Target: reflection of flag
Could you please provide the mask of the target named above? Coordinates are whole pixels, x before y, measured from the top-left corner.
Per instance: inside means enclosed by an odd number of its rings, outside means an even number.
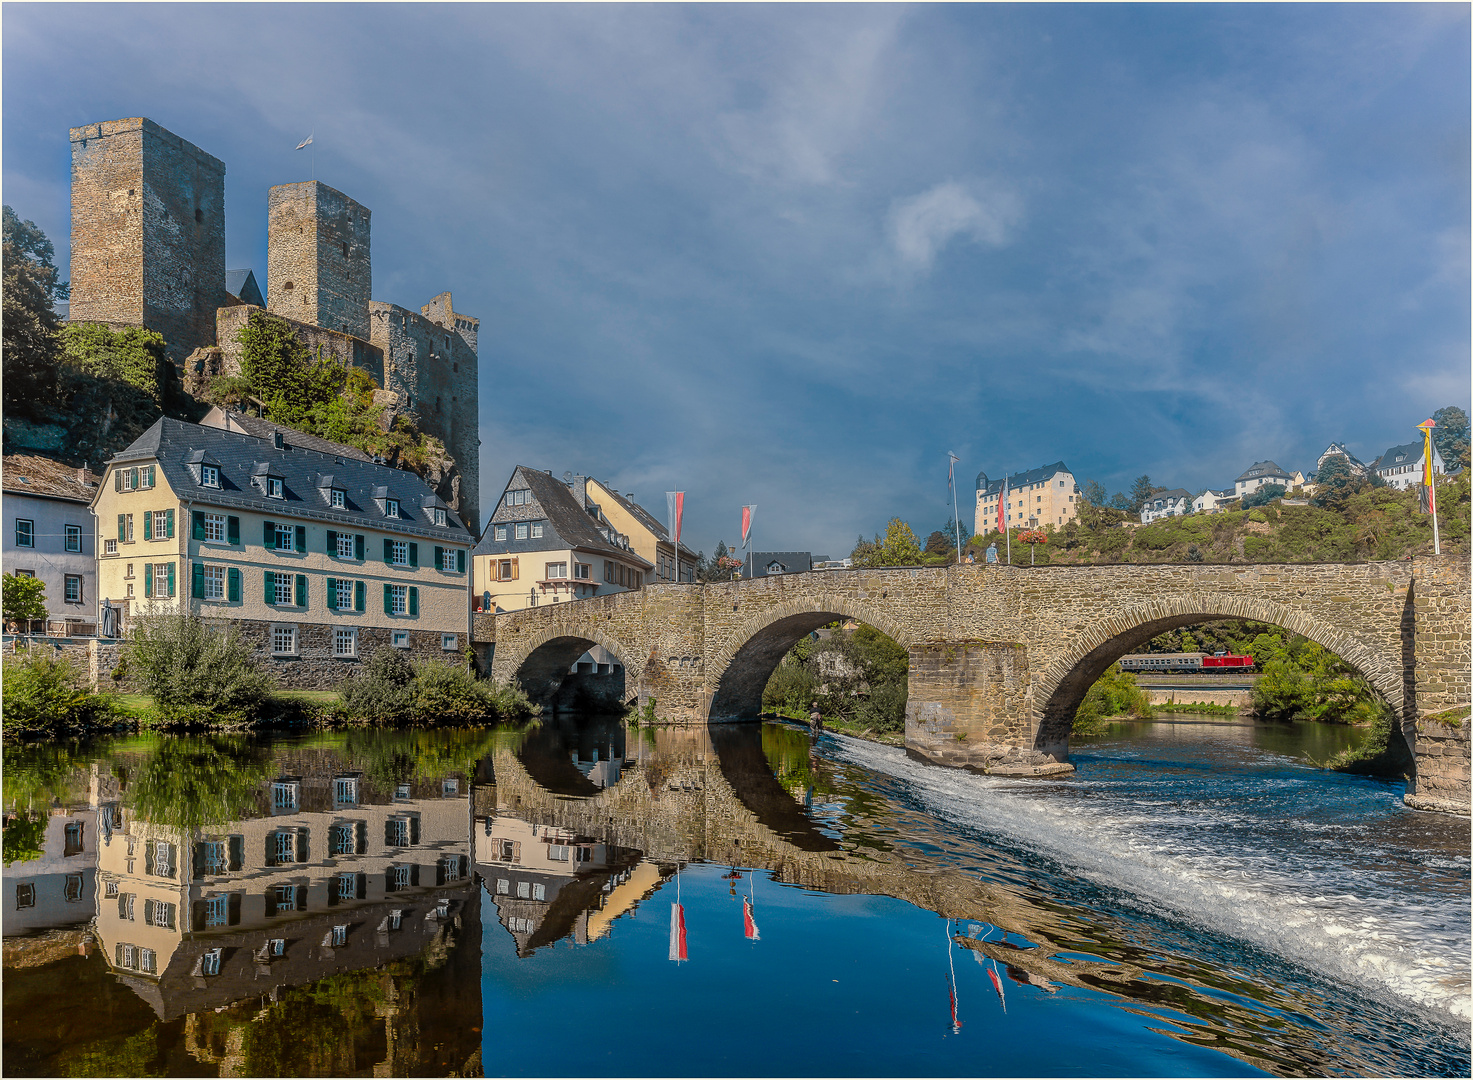
[[[1005,505],[1008,498],[1008,487],[1007,478],[1004,477],[999,495],[997,521],[997,527],[998,531],[1003,531],[1005,527]]]
[[[744,924],[744,931],[746,939],[754,941],[760,940],[759,931],[754,919],[750,898],[743,898]]]
[[[666,492],[667,498],[667,517],[673,542],[678,545],[680,541],[683,515],[683,500],[684,492]]]
[[[304,148],[313,143],[314,132],[313,134],[309,134],[309,136],[295,147],[295,150],[299,150]]]
[[[988,969],[988,975],[1001,1001],[1004,1012],[1006,1012],[1006,1005],[1004,989],[996,971],[995,960],[993,966]]]
[[[673,961],[684,961],[688,959],[685,923],[683,905],[675,902],[671,907],[671,916],[669,950],[669,959]]]
[[[742,507],[741,529],[742,543],[744,546],[748,543],[750,536],[753,512],[755,511],[755,504],[753,505],[746,505]]]
[[[962,1024],[958,1019],[957,1010],[957,999],[955,987],[954,977],[948,977],[947,979],[949,1002],[950,1006],[951,1026],[952,1033],[955,1034],[961,1030]]]

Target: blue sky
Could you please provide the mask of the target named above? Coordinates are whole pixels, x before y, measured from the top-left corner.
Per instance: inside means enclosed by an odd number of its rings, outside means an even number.
[[[598,475],[661,514],[665,489],[687,491],[686,540],[705,551],[736,540],[741,504],[756,503],[756,546],[840,554],[899,514],[923,536],[947,520],[946,451],[960,454],[962,521],[971,522],[972,479],[1064,459],[1077,476],[1123,490],[1140,472],[1169,487],[1223,486],[1259,457],[1306,470],[1331,439],[1368,458],[1415,435],[1414,425],[1446,403],[1470,407],[1469,14],[1468,5],[810,6],[8,5],[3,10],[3,200],[47,230],[67,264],[70,126],[144,114],[227,162],[227,262],[264,273],[267,187],[309,177],[308,154],[291,148],[315,131],[317,177],[372,208],[374,297],[415,308],[448,287],[459,309],[480,317],[483,506],[496,498],[515,464]]]

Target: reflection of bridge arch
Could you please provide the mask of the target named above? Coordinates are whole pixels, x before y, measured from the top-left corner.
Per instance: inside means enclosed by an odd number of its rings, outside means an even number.
[[[729,634],[726,641],[714,654],[707,673],[711,696],[708,716],[713,721],[750,718],[760,714],[762,691],[782,658],[802,637],[831,622],[851,618],[874,627],[907,649],[914,643],[913,634],[890,613],[872,603],[840,595],[819,593],[774,605],[749,618]]]
[[[624,668],[626,688],[636,684],[637,672],[630,663],[638,660],[635,654],[597,623],[581,621],[542,629],[534,633],[524,642],[518,643],[518,652],[505,660],[505,665],[533,700],[544,703],[550,702],[572,666],[583,654],[595,646],[601,647],[618,659]],[[498,657],[498,667],[502,667],[502,658]]]
[[[1059,652],[1035,684],[1034,700],[1037,719],[1034,749],[1065,757],[1073,718],[1089,687],[1120,657],[1162,633],[1199,623],[1225,619],[1242,619],[1272,624],[1321,644],[1359,672],[1400,716],[1405,698],[1401,655],[1389,657],[1371,650],[1347,632],[1308,613],[1258,597],[1214,596],[1208,599],[1189,595],[1162,598],[1115,614],[1078,634]]]

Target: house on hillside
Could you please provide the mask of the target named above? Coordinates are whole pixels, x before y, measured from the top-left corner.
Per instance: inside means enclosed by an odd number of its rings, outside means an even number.
[[[1289,490],[1304,483],[1304,477],[1302,472],[1291,473],[1283,469],[1271,460],[1255,462],[1236,479],[1234,493],[1239,499],[1265,486],[1277,484]]]
[[[1410,443],[1392,447],[1382,454],[1371,467],[1375,474],[1381,477],[1388,485],[1402,490],[1422,484],[1424,457],[1424,442],[1419,440]],[[1434,442],[1433,449],[1433,471],[1435,475],[1444,475],[1445,464]]]
[[[1006,482],[1008,492],[1007,505],[1003,507],[1006,525],[1013,528],[1050,526],[1061,526],[1076,519],[1080,497],[1074,476],[1061,460],[1052,464],[1008,476]],[[974,533],[980,534],[996,527],[999,505],[1004,484],[1002,479],[990,481],[985,473],[979,473],[976,482]]]
[[[1192,507],[1193,513],[1218,513],[1226,508],[1224,504],[1235,501],[1237,496],[1234,488],[1220,490],[1210,489],[1205,489],[1193,499]]]
[[[1322,469],[1326,461],[1333,457],[1340,457],[1345,459],[1353,476],[1364,476],[1368,474],[1369,468],[1352,454],[1343,443],[1333,442],[1318,456],[1316,464],[1316,470]]]
[[[1191,512],[1193,500],[1191,493],[1182,488],[1154,493],[1143,506],[1141,516],[1142,523],[1148,523],[1171,516],[1182,516]]]

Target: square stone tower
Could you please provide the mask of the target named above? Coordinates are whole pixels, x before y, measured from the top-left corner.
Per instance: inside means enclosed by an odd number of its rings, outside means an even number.
[[[72,173],[71,292],[69,320],[141,326],[159,332],[168,343],[167,356],[178,365],[196,347],[214,344],[215,310],[225,304],[224,163],[146,118],[127,118],[71,129]]]
[[[273,186],[268,195],[267,309],[281,316],[368,340],[371,279],[370,244],[370,211],[339,191],[315,181]]]

